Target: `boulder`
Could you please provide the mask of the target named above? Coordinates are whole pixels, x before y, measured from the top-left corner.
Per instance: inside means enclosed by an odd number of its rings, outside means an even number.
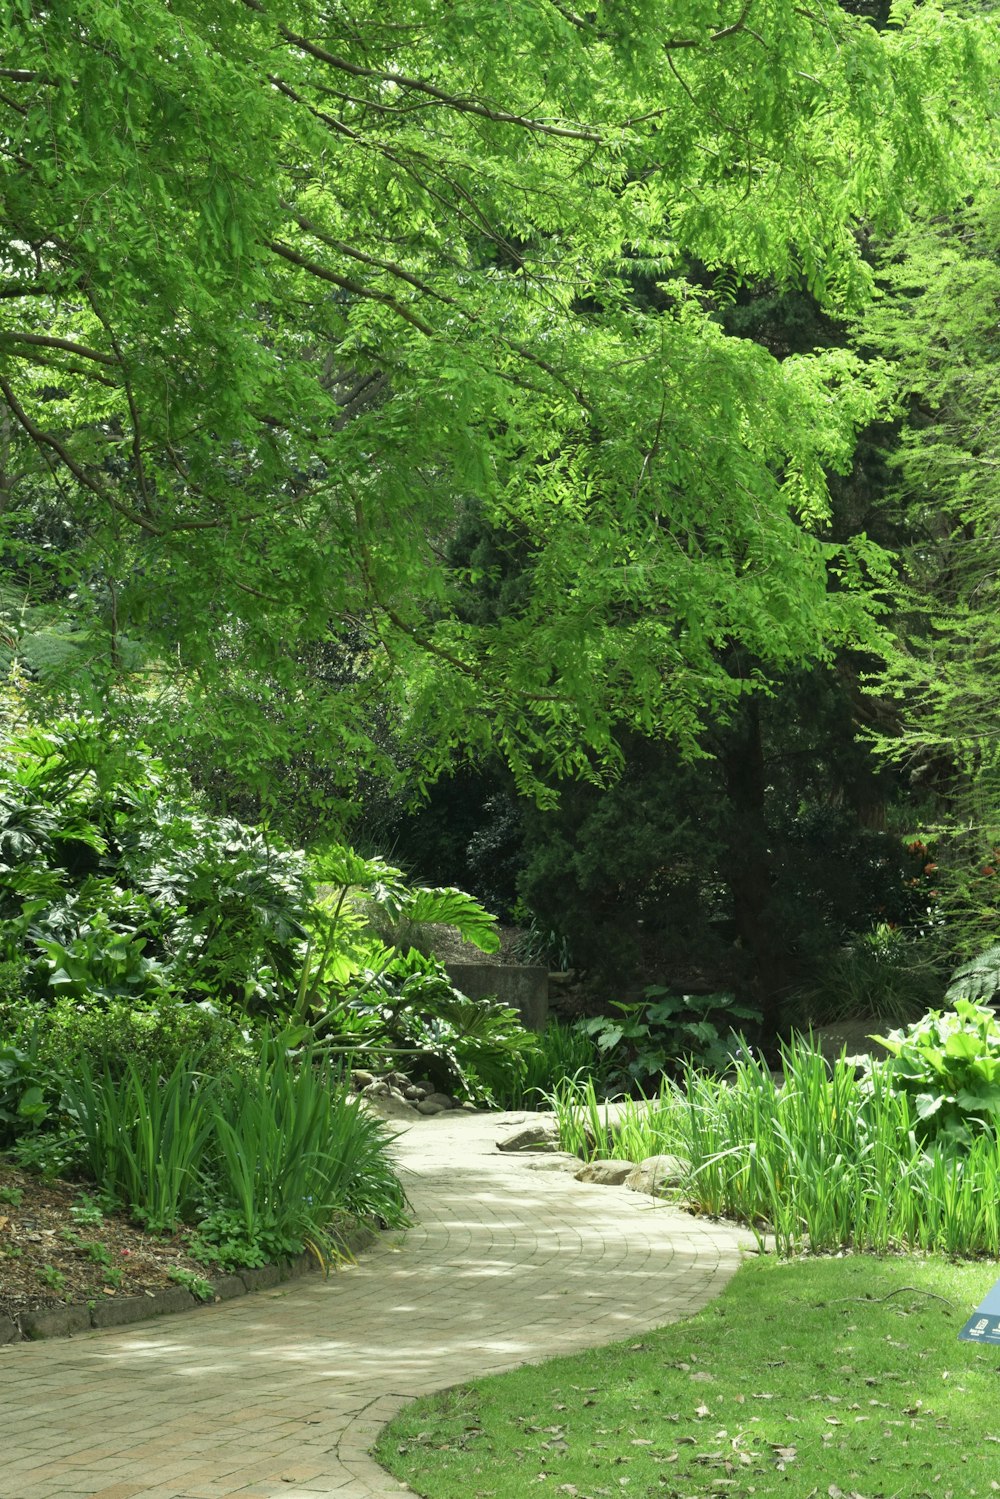
[[[646,1158],[636,1166],[625,1179],[624,1184],[632,1190],[657,1196],[663,1189],[681,1185],[687,1173],[688,1165],[682,1158],[667,1154],[660,1154]]]
[[[558,1123],[554,1115],[540,1115],[514,1129],[502,1139],[497,1142],[497,1148],[504,1152],[535,1151],[560,1151],[560,1146]]]
[[[388,1083],[377,1081],[364,1089],[360,1095],[365,1104],[371,1108],[383,1118],[411,1120],[417,1117],[414,1105],[407,1101],[399,1090],[392,1088]]]
[[[440,1091],[434,1091],[427,1095],[424,1101],[430,1103],[437,1105],[442,1109],[450,1110],[459,1107],[457,1101],[451,1096]]]
[[[609,1159],[598,1159],[581,1166],[574,1174],[578,1181],[589,1183],[616,1186],[623,1184],[635,1169],[635,1162]]]

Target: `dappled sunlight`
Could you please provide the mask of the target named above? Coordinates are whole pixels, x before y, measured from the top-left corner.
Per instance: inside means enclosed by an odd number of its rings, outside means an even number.
[[[525,1182],[524,1162],[492,1151],[497,1125],[484,1115],[407,1129],[396,1147],[409,1172],[415,1224],[406,1234],[386,1236],[355,1264],[324,1279],[315,1274],[245,1298],[171,1317],[166,1323],[88,1335],[70,1344],[22,1345],[0,1368],[31,1409],[57,1413],[64,1429],[69,1391],[92,1412],[113,1412],[121,1440],[105,1451],[81,1431],[79,1457],[33,1470],[18,1499],[53,1499],[68,1472],[107,1487],[122,1447],[176,1465],[179,1476],[209,1461],[235,1487],[286,1499],[311,1462],[331,1491],[364,1495],[356,1475],[381,1421],[365,1414],[389,1390],[396,1401],[466,1379],[633,1335],[704,1304],[739,1263],[738,1236],[727,1228],[696,1222],[670,1209],[649,1213],[636,1195],[620,1189],[584,1187],[564,1172]],[[19,1440],[44,1455],[43,1423],[26,1427]]]

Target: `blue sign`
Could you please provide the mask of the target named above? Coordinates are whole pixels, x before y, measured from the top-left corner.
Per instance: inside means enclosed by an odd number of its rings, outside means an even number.
[[[1000,1280],[991,1289],[964,1326],[959,1335],[958,1339],[989,1344],[1000,1344]]]

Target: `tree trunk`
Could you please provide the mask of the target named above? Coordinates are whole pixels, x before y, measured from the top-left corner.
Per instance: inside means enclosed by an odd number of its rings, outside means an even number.
[[[774,873],[766,811],[766,767],[758,701],[752,698],[745,700],[728,729],[721,753],[729,810],[730,851],[728,877],[738,942],[746,956],[748,969],[743,997],[761,1010],[765,1037],[772,1040],[779,1028],[781,1002],[790,985],[790,956],[783,942],[780,921],[774,907]]]

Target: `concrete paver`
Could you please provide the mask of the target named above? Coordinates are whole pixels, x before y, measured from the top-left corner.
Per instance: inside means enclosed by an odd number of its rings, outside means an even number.
[[[530,1158],[497,1153],[496,1140],[517,1117],[454,1112],[404,1126],[394,1147],[416,1222],[405,1234],[387,1235],[358,1261],[323,1281],[313,1276],[243,1299],[149,1324],[82,1334],[72,1339],[0,1348],[0,1499],[347,1499],[385,1499],[402,1488],[367,1455],[380,1430],[411,1398],[461,1381],[615,1341],[695,1312],[721,1291],[752,1241],[734,1229],[694,1219],[628,1190],[579,1184],[564,1172],[533,1169]]]

